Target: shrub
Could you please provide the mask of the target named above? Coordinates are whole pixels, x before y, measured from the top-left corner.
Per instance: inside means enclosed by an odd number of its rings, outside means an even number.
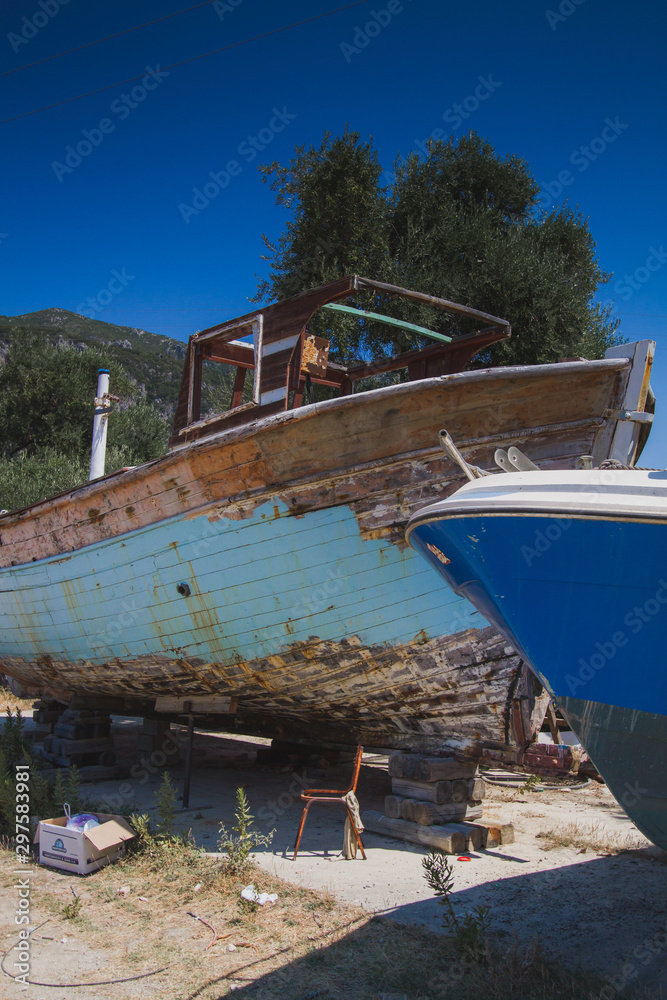
[[[220,837],[218,845],[220,851],[225,851],[228,856],[225,862],[227,869],[235,873],[242,873],[250,864],[250,854],[255,847],[268,846],[272,841],[275,829],[266,835],[250,830],[254,820],[249,804],[245,790],[239,786],[236,793],[237,808],[235,814],[236,824],[232,829],[236,832],[237,836],[227,831],[223,823],[220,824]]]

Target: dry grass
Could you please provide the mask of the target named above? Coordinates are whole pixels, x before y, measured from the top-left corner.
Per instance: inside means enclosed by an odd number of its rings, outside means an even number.
[[[580,853],[585,853],[589,850],[597,855],[614,855],[625,851],[638,849],[644,846],[646,842],[630,834],[622,834],[610,832],[603,824],[596,823],[585,825],[573,823],[564,826],[538,832],[536,836],[544,841],[542,849],[546,851],[558,848],[574,848]]]
[[[0,691],[0,715],[4,717],[9,709],[14,715],[18,708],[24,716],[32,714],[33,706],[35,699],[23,699],[15,697],[9,690],[2,688]]]
[[[532,1000],[591,1000],[599,998],[604,982],[598,977],[567,971],[540,956],[539,950],[490,951],[487,965],[462,964],[448,938],[417,927],[406,926],[341,903],[328,895],[299,888],[252,867],[245,876],[231,876],[220,863],[194,850],[175,847],[132,856],[84,879],[35,866],[33,897],[34,919],[50,921],[41,932],[55,938],[48,954],[57,956],[60,938],[67,936],[68,954],[49,968],[49,980],[65,984],[101,977],[79,972],[71,949],[79,940],[107,978],[128,976],[169,965],[168,971],[127,986],[86,989],[86,1000],[102,997],[154,997],[166,1000],[218,1000],[234,990],[235,997],[258,1000],[379,1000],[384,995],[392,1000]],[[259,890],[278,893],[278,903],[261,907],[245,904],[239,890],[251,881]],[[13,884],[14,858],[7,852],[0,852],[0,880],[6,889]],[[81,900],[79,914],[67,920],[63,912],[72,899],[72,886]],[[187,911],[207,920],[224,939],[207,948],[214,934]],[[9,948],[17,933],[11,926],[3,936],[2,949]]]

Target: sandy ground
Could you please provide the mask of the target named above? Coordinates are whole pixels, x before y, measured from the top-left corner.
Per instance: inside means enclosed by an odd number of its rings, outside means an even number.
[[[484,815],[515,823],[515,843],[470,855],[469,861],[455,859],[455,905],[461,913],[481,903],[491,907],[492,934],[498,945],[510,943],[515,936],[526,945],[538,939],[545,953],[571,966],[585,966],[624,982],[645,982],[667,997],[667,864],[667,856],[642,837],[603,785],[592,783],[583,789],[525,792],[490,786]],[[276,829],[271,847],[257,854],[261,866],[298,885],[328,890],[340,899],[405,922],[439,928],[442,914],[421,872],[424,849],[368,832],[364,838],[368,859],[342,859],[343,809],[336,806],[312,806],[297,862],[290,860],[300,813],[301,786],[344,787],[350,775],[349,765],[301,771],[255,764],[255,750],[269,741],[198,734],[196,738],[190,810],[179,812],[176,825],[183,831],[190,829],[197,842],[209,852],[217,851],[218,823],[233,824],[235,788],[244,785],[260,830]],[[84,786],[87,793],[112,811],[121,802],[139,811],[150,811],[162,771],[132,749],[137,726],[135,720],[116,720],[117,745],[135,768],[130,778]],[[366,754],[357,792],[362,808],[382,810],[384,797],[391,789],[384,756]],[[571,826],[592,831],[597,850],[560,847],[547,851],[541,833]],[[0,901],[0,929],[5,948],[12,943],[14,900]],[[4,978],[0,996],[56,997],[56,991],[33,988],[27,993]],[[170,767],[174,784],[181,787],[184,767],[180,763]],[[85,968],[90,958],[73,953],[67,961]],[[603,845],[631,847],[619,854],[609,854]]]

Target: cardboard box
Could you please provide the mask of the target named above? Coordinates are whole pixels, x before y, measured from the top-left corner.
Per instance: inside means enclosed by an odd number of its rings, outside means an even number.
[[[66,829],[67,817],[54,818],[40,821],[33,841],[39,844],[39,862],[43,865],[81,874],[88,874],[118,859],[124,852],[124,843],[136,836],[122,816],[97,813],[100,824],[84,833]]]

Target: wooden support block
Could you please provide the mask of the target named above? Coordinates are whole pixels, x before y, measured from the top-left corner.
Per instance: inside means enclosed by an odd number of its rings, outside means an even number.
[[[489,840],[486,846],[497,846],[501,844],[509,844],[514,842],[514,828],[512,823],[503,823],[503,821],[486,818],[481,818],[476,821],[476,825],[485,826],[489,831]]]
[[[54,751],[63,756],[69,756],[79,753],[92,753],[113,750],[114,745],[111,737],[95,737],[95,738],[75,740],[68,740],[60,739],[54,740]]]
[[[55,724],[54,731],[55,735],[62,738],[74,740],[108,736],[110,732],[110,720],[107,719],[102,721],[96,722],[89,720],[85,720],[75,723],[69,723],[59,722]]]
[[[485,827],[470,823],[465,822],[460,824],[451,824],[457,827],[465,838],[466,847],[470,851],[474,851],[484,849],[487,845],[488,835],[488,831]]]
[[[421,825],[428,826],[458,821],[464,819],[467,809],[467,803],[450,803],[439,805],[435,803],[408,798],[401,799],[402,805],[401,818]]]
[[[458,779],[451,782],[451,801],[457,803],[466,801],[469,796],[469,785],[467,780]]]
[[[151,752],[162,751],[166,753],[172,751],[175,746],[180,746],[180,741],[174,733],[169,731],[163,735],[138,734],[135,739],[135,746],[137,750],[144,752]]]
[[[468,779],[468,799],[477,801],[481,801],[486,795],[486,784],[483,778],[478,778]]]
[[[38,723],[50,723],[58,721],[62,714],[62,710],[44,709],[38,709],[33,711],[33,722]]]
[[[385,815],[390,818],[402,818],[402,803],[408,801],[399,796],[393,795],[385,796]]]
[[[424,801],[435,802],[439,804],[444,804],[452,801],[453,787],[453,781],[423,782],[397,778],[392,778],[392,793]],[[467,796],[467,786],[463,786],[466,794],[459,797],[459,801],[463,801]]]
[[[162,719],[144,718],[142,721],[142,733],[154,736],[162,736],[169,731],[171,724],[169,720]]]
[[[236,714],[238,699],[231,697],[209,695],[211,696],[174,697],[164,696],[156,698],[155,711],[159,712],[179,714],[186,714],[191,712],[195,714]]]
[[[426,827],[401,819],[395,819],[389,818],[377,811],[367,811],[362,814],[362,821],[366,830],[410,842],[430,847],[434,847],[446,853],[457,854],[465,850],[466,838],[459,828],[448,826],[432,826]]]
[[[482,817],[483,809],[482,804],[471,804],[469,801],[466,805],[465,821],[472,820],[476,821]]]
[[[398,752],[390,755],[388,766],[389,773],[392,777],[431,782],[442,780],[447,780],[473,778],[477,775],[478,767],[475,762],[467,761],[462,761],[452,757],[426,757],[417,755]]]

